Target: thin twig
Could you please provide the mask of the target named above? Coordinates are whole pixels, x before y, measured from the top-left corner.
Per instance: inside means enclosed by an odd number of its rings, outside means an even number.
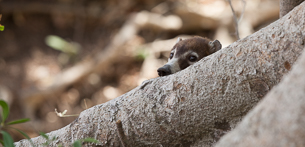
[[[232,10],[233,16],[235,23],[234,22],[235,26],[236,34],[235,34],[238,40],[240,39],[239,35],[238,24],[238,20],[236,14],[232,5],[231,0],[228,0],[231,10]]]
[[[87,102],[86,104],[86,99],[84,99],[85,109],[88,109]]]
[[[245,11],[246,1],[245,0],[241,0],[243,5],[243,7],[241,15],[238,21],[238,24],[242,19]]]
[[[121,144],[123,147],[127,147],[126,142],[125,144],[126,141],[124,132],[122,127],[122,123],[121,120],[118,120],[116,123],[117,131]]]

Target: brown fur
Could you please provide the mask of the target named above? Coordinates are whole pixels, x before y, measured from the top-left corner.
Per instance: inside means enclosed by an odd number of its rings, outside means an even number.
[[[177,48],[177,51],[175,56],[179,56],[184,53],[190,50],[194,51],[198,53],[200,59],[211,54],[210,52],[209,54],[209,45],[208,45],[211,40],[210,39],[197,36],[192,38],[183,40],[178,42],[172,49],[172,50],[176,48]]]
[[[186,52],[190,50],[195,51],[199,56],[197,60],[197,61],[208,55],[213,54],[209,52],[210,48],[210,46],[208,45],[211,40],[210,39],[197,36],[192,38],[179,41],[172,49],[172,50],[176,48],[176,52],[175,56],[178,57],[180,56]],[[187,55],[186,59],[181,58],[179,61],[178,60],[181,70],[182,70],[189,66],[189,63],[184,60],[189,59]]]
[[[212,41],[210,39],[197,36],[195,37],[183,40],[179,39],[172,49],[173,50],[177,49],[176,50],[173,58],[179,59],[177,61],[177,62],[171,58],[171,60],[165,65],[157,70],[159,75],[162,76],[175,73],[176,72],[182,70],[186,68],[195,62],[196,62],[205,57],[221,49],[221,45],[219,41],[218,40]],[[195,52],[198,56],[198,58],[194,58],[194,53],[192,52]],[[188,54],[186,54],[190,51],[192,51]],[[179,64],[172,64],[174,63],[178,63]],[[179,66],[179,68],[176,67]]]

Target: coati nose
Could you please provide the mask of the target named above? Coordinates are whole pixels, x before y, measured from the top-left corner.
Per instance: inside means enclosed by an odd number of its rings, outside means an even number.
[[[159,68],[157,71],[159,76],[164,76],[172,74],[171,73],[170,66],[168,65],[164,65],[164,66]]]

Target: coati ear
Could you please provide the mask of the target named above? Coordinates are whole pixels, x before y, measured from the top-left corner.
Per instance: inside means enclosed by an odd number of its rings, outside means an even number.
[[[213,40],[215,41],[210,41],[209,43],[210,49],[209,50],[210,54],[211,54],[221,49],[222,47],[221,43],[217,40]]]
[[[179,42],[182,41],[182,38],[178,37],[176,44],[177,43]]]

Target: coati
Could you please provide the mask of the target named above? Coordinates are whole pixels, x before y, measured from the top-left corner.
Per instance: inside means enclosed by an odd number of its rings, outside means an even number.
[[[192,38],[183,40],[180,38],[178,38],[177,42],[171,50],[168,61],[164,66],[159,68],[157,71],[159,76],[164,76],[172,74],[184,69],[198,61],[204,57],[205,57],[221,49],[222,47],[221,43],[217,40],[211,41],[210,39],[197,36]]]

